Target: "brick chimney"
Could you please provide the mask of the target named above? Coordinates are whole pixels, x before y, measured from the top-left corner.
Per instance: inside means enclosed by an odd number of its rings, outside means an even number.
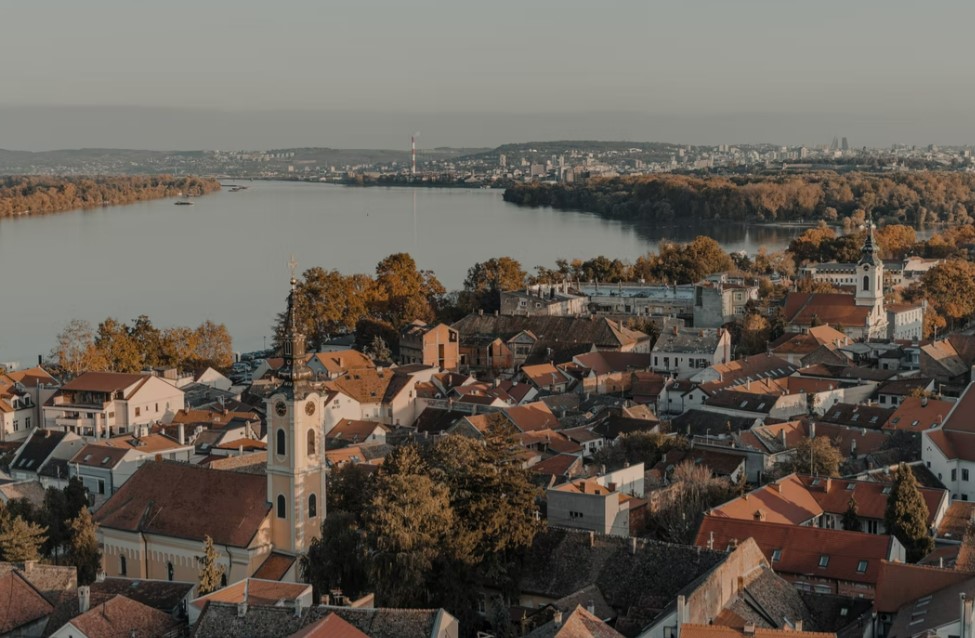
[[[88,612],[90,608],[90,586],[78,586],[79,608],[79,612],[84,613]]]

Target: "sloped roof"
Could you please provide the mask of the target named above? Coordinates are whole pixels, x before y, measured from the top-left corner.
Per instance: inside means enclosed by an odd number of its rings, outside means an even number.
[[[223,471],[166,461],[144,463],[95,514],[95,521],[102,527],[133,532],[142,532],[202,541],[206,535],[212,536],[214,543],[247,548],[271,510],[266,494],[266,476]]]
[[[257,579],[281,581],[297,560],[296,556],[289,555],[274,551],[272,551],[258,569],[253,573],[252,578]]]
[[[376,367],[371,359],[365,355],[353,349],[346,349],[346,350],[316,353],[311,356],[309,360],[313,359],[319,363],[331,374],[339,374],[353,369],[370,368]]]
[[[822,514],[822,507],[796,474],[792,474],[712,509],[708,516],[729,518],[740,520],[753,520],[755,513],[760,511],[768,522],[791,524],[798,526]]]
[[[648,336],[643,333],[626,329],[622,329],[607,318],[587,318],[544,316],[496,316],[488,314],[481,315],[474,313],[463,318],[451,326],[459,332],[462,339],[471,336],[497,336],[507,340],[522,331],[529,331],[535,335],[540,342],[571,344],[596,344],[600,347],[618,347],[648,340]]]
[[[85,372],[63,386],[61,391],[87,391],[105,393],[110,393],[126,389],[151,377],[140,374],[130,374],[107,372]]]
[[[558,428],[559,424],[558,420],[547,404],[541,401],[536,401],[531,403],[507,408],[504,412],[512,423],[522,432],[526,431]]]
[[[194,638],[278,638],[291,635],[327,616],[335,614],[371,638],[430,638],[437,621],[445,612],[441,610],[407,609],[384,609],[341,607],[318,605],[302,611],[298,616],[292,608],[280,606],[250,605],[244,617],[238,616],[236,603],[210,602],[202,613],[195,629]]]
[[[959,599],[963,595],[969,599],[975,592],[975,575],[971,575],[969,579],[938,590],[924,599],[905,604],[895,616],[887,634],[887,638],[910,638],[914,636],[923,635],[928,631],[935,631],[959,620]]]
[[[735,545],[751,537],[762,550],[772,567],[779,573],[806,574],[837,580],[875,584],[879,578],[881,561],[890,557],[893,537],[838,530],[754,520],[736,520],[708,515],[704,517],[695,540],[697,547],[723,548]]]
[[[889,419],[884,425],[884,429],[918,432],[928,430],[941,424],[954,405],[952,402],[935,399],[916,397],[904,397]]]
[[[642,539],[637,541],[635,553],[631,553],[630,538],[591,535],[587,532],[550,528],[538,534],[526,556],[520,591],[559,599],[595,583],[606,600],[621,615],[638,619],[641,625],[646,624],[675,600],[677,595],[725,559],[724,553]]]
[[[539,627],[525,636],[525,638],[625,638],[618,632],[581,606],[578,606],[559,623],[554,620]]]
[[[814,318],[818,318],[821,323],[846,327],[862,327],[866,325],[872,308],[868,306],[855,306],[855,296],[851,294],[835,293],[806,293],[790,292],[786,298],[783,315],[787,324],[808,325],[812,323]]]
[[[337,615],[333,613],[324,618],[315,622],[292,634],[288,638],[370,638],[370,637]]]
[[[281,601],[292,602],[309,592],[311,585],[303,583],[288,583],[251,577],[224,587],[213,592],[197,598],[190,603],[194,606],[201,609],[209,603],[219,602],[228,603],[235,603],[246,602],[250,605],[276,605]]]
[[[701,329],[681,328],[676,326],[673,330],[662,333],[652,348],[652,353],[680,353],[713,355],[717,348],[723,332],[721,329]]]
[[[123,595],[118,595],[70,621],[79,631],[88,636],[120,637],[134,635],[146,638],[154,638],[161,637],[179,626],[179,622],[171,615],[130,599]]]
[[[966,387],[966,388],[945,419],[944,429],[958,432],[975,433],[975,401],[975,382]]]
[[[893,409],[879,406],[844,403],[838,403],[831,406],[819,420],[831,423],[857,427],[864,427],[872,429],[882,429],[893,413]]]
[[[601,375],[616,372],[623,372],[631,370],[647,370],[651,365],[653,355],[641,353],[606,351],[595,351],[574,356],[574,361],[580,365],[591,370],[595,373]]]
[[[43,462],[53,453],[60,442],[67,436],[66,432],[43,429],[35,429],[28,440],[21,448],[16,460],[13,464],[11,469],[18,470],[30,470],[36,472]]]
[[[680,638],[743,638],[748,635],[757,638],[837,638],[835,633],[801,631],[791,629],[773,629],[756,627],[747,633],[731,627],[716,625],[706,625],[686,624],[681,627]]]
[[[394,377],[394,373],[389,370],[379,370],[368,368],[351,371],[327,383],[361,403],[378,403],[382,401]]]
[[[945,588],[972,578],[972,574],[966,572],[888,561],[881,562],[875,598],[875,607],[879,613],[894,613],[904,605]]]
[[[53,612],[54,606],[27,580],[17,571],[11,571],[0,577],[0,606],[0,634],[5,635],[19,628],[44,618]]]
[[[385,432],[387,428],[378,422],[363,420],[341,419],[329,432],[325,437],[330,440],[338,440],[354,442],[359,442],[364,441],[378,429]]]

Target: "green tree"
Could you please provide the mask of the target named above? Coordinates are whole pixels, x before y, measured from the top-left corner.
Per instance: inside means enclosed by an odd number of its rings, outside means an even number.
[[[225,567],[219,563],[220,555],[214,545],[212,538],[207,534],[204,539],[203,550],[203,555],[199,557],[200,567],[198,577],[198,595],[206,595],[220,588],[225,571]]]
[[[908,465],[902,463],[898,468],[887,503],[885,514],[885,525],[888,533],[896,537],[905,548],[908,562],[917,562],[933,549],[934,543],[929,533],[927,522],[929,515],[927,506],[918,488],[917,480]]]
[[[844,530],[851,531],[862,531],[861,522],[858,515],[858,504],[853,496],[851,496],[848,502],[848,506],[843,515],[841,523]]]
[[[450,546],[448,542],[455,524],[447,487],[436,483],[424,473],[406,473],[381,471],[377,477],[375,495],[366,514],[366,526],[370,558],[369,570],[379,604],[386,607],[427,607],[433,603],[439,588],[433,577],[435,563],[445,558]]]
[[[68,522],[68,527],[70,535],[69,552],[69,562],[77,568],[78,580],[79,584],[89,584],[94,582],[101,565],[101,556],[97,536],[97,529],[87,506],[83,506],[76,517]]]
[[[362,464],[349,463],[330,469],[328,480],[328,489],[326,493],[328,515],[331,516],[333,512],[345,512],[353,515],[359,527],[364,523],[364,515],[373,497],[374,483],[374,474]],[[322,537],[328,539],[327,535]]]
[[[834,477],[839,475],[839,468],[843,460],[842,455],[835,445],[826,437],[819,436],[814,438],[803,438],[795,448],[795,458],[793,464],[793,471],[803,474],[817,476]]]
[[[307,553],[300,558],[300,567],[303,580],[313,585],[315,600],[318,600],[334,588],[340,588],[344,594],[354,599],[367,591],[369,586],[367,566],[369,559],[360,524],[355,515],[349,512],[337,510],[329,512],[322,525],[321,536],[312,540]]]

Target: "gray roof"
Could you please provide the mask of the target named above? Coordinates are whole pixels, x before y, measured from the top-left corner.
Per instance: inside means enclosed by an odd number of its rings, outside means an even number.
[[[666,332],[660,335],[652,350],[655,353],[674,353],[705,354],[712,355],[718,347],[719,337],[719,331],[715,329],[678,329],[674,331]]]
[[[197,638],[277,638],[290,635],[305,627],[334,613],[372,638],[433,638],[433,629],[440,614],[447,614],[442,610],[394,609],[366,609],[320,605],[304,610],[297,616],[293,607],[250,605],[244,617],[238,617],[237,604],[215,602],[211,601],[207,605],[196,625],[193,636]]]
[[[588,532],[551,528],[537,535],[524,563],[524,575],[519,583],[521,591],[558,599],[566,597],[590,585],[596,585],[606,601],[618,613],[617,630],[629,633],[621,627],[644,628],[687,587],[724,560],[726,554],[694,547],[641,539],[637,541],[636,553],[631,555],[630,538],[595,535],[591,546]]]

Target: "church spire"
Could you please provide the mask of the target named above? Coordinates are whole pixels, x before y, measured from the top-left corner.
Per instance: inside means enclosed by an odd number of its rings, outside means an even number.
[[[309,379],[312,375],[311,370],[305,365],[305,337],[299,329],[297,314],[297,282],[296,273],[297,263],[292,256],[289,262],[291,273],[290,283],[291,287],[288,299],[288,306],[285,337],[283,345],[284,351],[284,363],[277,376],[287,384],[296,385],[300,382]]]
[[[861,250],[861,258],[858,264],[871,264],[876,265],[880,263],[880,259],[877,253],[875,245],[874,226],[871,215],[868,212],[866,225],[867,227],[867,235]]]

